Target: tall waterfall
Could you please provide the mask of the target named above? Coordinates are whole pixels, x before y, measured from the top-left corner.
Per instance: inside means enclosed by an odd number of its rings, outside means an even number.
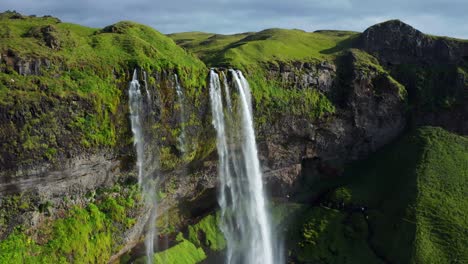
[[[143,134],[142,127],[141,114],[143,110],[143,104],[141,92],[140,87],[137,76],[137,72],[135,68],[133,75],[132,81],[130,82],[129,89],[129,105],[131,124],[131,129],[133,134],[134,140],[134,145],[136,149],[137,158],[137,162],[136,164],[138,172],[138,183],[141,187],[142,183],[143,177],[144,147]]]
[[[177,102],[180,108],[179,109],[180,114],[179,117],[179,123],[181,127],[181,131],[178,138],[178,142],[180,150],[182,154],[182,158],[183,156],[184,158],[187,151],[186,134],[185,130],[186,122],[184,99],[184,95],[182,89],[178,80],[178,77],[176,73],[174,76],[175,82],[175,86],[177,98]]]
[[[221,209],[221,216],[222,220],[221,227],[227,241],[226,263],[231,264],[243,263],[248,264],[271,264],[280,260],[273,258],[273,250],[272,231],[266,205],[266,199],[264,194],[262,178],[258,156],[252,117],[251,95],[248,83],[240,71],[229,70],[238,95],[237,102],[237,114],[232,104],[228,83],[225,77],[223,79],[225,98],[228,107],[224,110],[223,103],[222,87],[219,76],[215,71],[210,70],[210,95],[213,119],[213,124],[217,132],[217,148],[219,159],[219,166],[218,170],[220,182],[219,202]]]
[[[145,170],[145,145],[143,129],[142,114],[144,114],[144,104],[136,69],[134,71],[132,80],[129,85],[129,106],[132,132],[134,137],[134,145],[136,149],[137,159],[136,165],[138,172],[138,183],[143,194],[146,205],[151,209],[152,207],[149,219],[149,229],[145,238],[145,242],[147,261],[148,264],[153,263],[154,247],[154,242],[156,230],[155,225],[156,215],[156,199],[154,185],[150,177],[147,177]],[[146,80],[146,72],[144,72],[144,82],[148,100],[148,103],[150,100],[150,96]]]

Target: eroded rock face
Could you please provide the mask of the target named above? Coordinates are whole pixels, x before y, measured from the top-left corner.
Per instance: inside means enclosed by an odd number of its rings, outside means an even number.
[[[398,20],[391,20],[371,27],[364,31],[360,37],[358,47],[372,54],[376,54],[380,59],[388,63],[397,64],[402,63],[427,62],[431,62],[435,61],[447,63],[457,63],[467,58],[468,54],[468,43],[451,40],[447,38],[433,37],[426,35],[410,26]]]
[[[282,84],[286,89],[289,88],[303,89],[318,88],[321,92],[327,93],[331,90],[336,73],[336,66],[328,62],[324,61],[318,64],[297,61],[290,63],[279,63],[279,67],[270,63],[269,70],[269,78],[276,79],[280,78]]]
[[[428,125],[441,126],[451,131],[464,135],[468,134],[466,98],[468,98],[468,84],[466,75],[468,58],[468,42],[442,37],[429,36],[398,20],[393,20],[372,26],[363,32],[357,43],[357,47],[362,49],[378,58],[381,65],[387,68],[395,79],[401,82],[406,88],[410,96],[410,103],[413,107],[412,113],[412,122],[416,125]]]
[[[398,86],[387,77],[383,76],[376,71],[363,73],[355,69],[349,82],[349,87],[332,86],[327,89],[332,94],[334,89],[349,89],[344,106],[337,109],[337,114],[321,120],[311,121],[306,118],[283,116],[276,122],[262,126],[258,132],[260,157],[264,166],[265,175],[270,181],[274,182],[273,187],[277,195],[283,195],[294,190],[302,173],[303,162],[318,157],[322,160],[340,163],[365,157],[398,136],[404,128],[406,123],[405,110],[405,100],[400,96]],[[327,67],[318,66],[310,68],[312,72],[303,71],[302,75],[329,76],[325,78],[325,83],[333,84],[335,81],[332,76],[336,77],[336,66],[328,64]],[[287,69],[286,72],[275,73],[285,80],[290,80],[294,75]],[[344,66],[353,69],[354,58],[350,53]],[[320,85],[316,83],[307,83],[309,89],[320,89]]]
[[[36,58],[30,57],[26,58],[22,58],[10,50],[1,54],[0,55],[0,72],[7,72],[7,69],[2,67],[4,65],[13,69],[21,75],[40,75],[40,71],[41,67],[48,68],[52,65],[49,59],[43,58]]]
[[[25,191],[37,193],[41,198],[41,200],[47,200],[62,199],[64,194],[84,195],[88,192],[95,190],[97,186],[110,186],[116,182],[120,175],[119,162],[115,156],[102,152],[94,154],[86,154],[68,159],[54,165],[46,164],[32,168],[18,168],[18,170],[3,170],[0,174],[0,193],[4,195],[25,192]]]

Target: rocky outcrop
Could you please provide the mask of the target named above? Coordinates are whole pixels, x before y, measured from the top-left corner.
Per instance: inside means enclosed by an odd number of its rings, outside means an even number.
[[[54,165],[50,164],[44,164],[30,168],[14,170],[4,170],[0,172],[0,192],[3,195],[26,192],[33,192],[40,196],[41,200],[47,200],[62,199],[64,194],[84,195],[100,186],[112,186],[120,177],[120,164],[116,157],[108,154],[104,152],[94,154],[77,156],[69,159],[65,159],[61,162]]]
[[[58,32],[55,26],[51,25],[46,25],[48,26],[37,27],[33,27],[27,34],[27,36],[36,38],[44,42],[46,46],[54,50],[60,50],[61,46],[60,40],[58,36]]]
[[[278,79],[281,81],[281,85],[286,89],[291,88],[299,89],[316,88],[322,92],[327,93],[331,91],[336,73],[336,66],[329,62],[324,61],[320,63],[318,63],[296,61],[290,63],[278,62],[278,64],[269,63],[268,68],[268,72],[267,79]]]
[[[7,50],[6,52],[0,53],[0,72],[10,73],[10,69],[11,69],[17,72],[21,75],[40,75],[40,71],[41,67],[50,68],[51,66],[51,61],[46,58],[35,58],[31,57],[23,58],[11,50]]]
[[[337,93],[336,89],[347,90],[345,102],[342,107],[338,108],[336,114],[322,120],[312,121],[306,118],[294,118],[290,116],[283,116],[276,122],[262,126],[258,131],[260,155],[266,176],[270,181],[274,182],[273,187],[277,195],[284,195],[294,190],[300,182],[300,177],[304,174],[304,170],[314,158],[319,158],[325,162],[335,163],[338,171],[339,164],[364,157],[391,141],[399,135],[406,125],[405,108],[405,100],[400,93],[400,86],[387,75],[380,73],[375,69],[365,72],[361,71],[355,66],[357,58],[350,52],[344,59],[344,63],[340,67],[351,69],[351,73],[346,81],[345,87],[338,85],[336,66],[328,63],[324,63],[311,67],[311,71],[304,70],[304,64],[296,68],[302,71],[302,76],[316,76],[315,81],[309,82],[298,87],[310,89],[319,89],[331,95]],[[271,75],[278,77],[286,83],[291,83],[291,80],[302,80],[289,68],[284,67],[269,70]],[[334,86],[320,86],[319,79],[322,75],[323,82]]]
[[[468,126],[466,120],[468,113],[466,101],[468,97],[468,84],[466,75],[468,58],[468,41],[460,40],[444,37],[429,36],[398,20],[391,20],[371,27],[364,31],[360,36],[356,45],[363,50],[377,57],[382,65],[391,73],[393,77],[405,86],[409,95],[409,103],[412,107],[411,121],[415,126],[427,125],[441,126],[451,131],[464,135],[468,134]]]
[[[436,61],[439,63],[459,63],[468,59],[468,43],[448,38],[428,36],[399,20],[392,20],[379,24],[375,25],[365,30],[361,35],[358,42],[358,47],[372,54],[377,55],[380,59],[388,64],[393,64],[422,62],[429,63]]]

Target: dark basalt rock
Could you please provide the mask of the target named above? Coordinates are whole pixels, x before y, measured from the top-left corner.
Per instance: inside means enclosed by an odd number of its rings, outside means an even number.
[[[325,119],[314,121],[299,117],[283,116],[276,122],[261,126],[258,132],[259,136],[259,153],[264,169],[265,174],[275,195],[283,196],[301,186],[300,178],[309,161],[315,157],[322,159],[325,163],[329,161],[340,163],[365,157],[397,137],[403,130],[406,124],[405,109],[405,100],[400,96],[397,84],[390,80],[388,76],[383,75],[376,70],[362,73],[354,65],[356,58],[350,53],[344,57],[344,62],[340,67],[351,69],[351,73],[346,80],[346,88],[336,84],[337,73],[335,65],[329,62],[325,62],[309,66],[313,70],[306,70],[303,64],[299,68],[287,69],[292,71],[279,72],[274,69],[270,69],[270,78],[278,78],[285,83],[292,83],[297,88],[317,89],[332,94],[338,89],[347,90],[343,106],[338,108],[335,115]],[[312,81],[302,83],[295,72],[299,72],[303,76],[309,76]]]
[[[377,56],[382,60],[389,63],[405,63],[424,62],[429,63],[435,61],[446,63],[459,63],[464,57],[468,56],[468,43],[464,43],[459,41],[443,37],[435,37],[426,35],[407,24],[399,20],[392,20],[369,27],[362,33],[357,43],[357,47]]]

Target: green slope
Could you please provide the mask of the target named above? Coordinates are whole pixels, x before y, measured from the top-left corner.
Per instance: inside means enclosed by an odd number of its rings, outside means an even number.
[[[218,67],[231,67],[243,70],[248,77],[254,99],[254,104],[258,106],[256,113],[256,124],[262,124],[272,120],[281,114],[305,117],[312,119],[316,119],[335,112],[334,106],[324,94],[314,89],[296,89],[268,75],[270,66],[276,67],[281,63],[287,63],[300,61],[315,64],[324,60],[332,61],[339,55],[341,51],[350,47],[354,39],[359,35],[355,32],[341,31],[330,31],[306,32],[301,30],[273,29],[268,29],[258,32],[251,32],[229,35],[225,35],[197,32],[189,32],[172,34],[168,35],[178,44],[197,55],[209,66]]]
[[[308,32],[300,30],[274,29],[268,29],[259,32],[228,35],[223,35],[195,32],[178,33],[168,35],[172,38],[180,45],[198,55],[206,63],[211,66],[230,66],[243,69],[253,67],[257,65],[269,62],[288,61],[296,61],[300,60],[305,61],[331,59],[339,51],[350,46],[354,38],[358,35],[356,32],[340,31],[330,31]]]
[[[468,139],[448,132],[440,128],[426,127],[413,132],[380,151],[372,158],[349,167],[342,180],[336,183],[338,187],[321,200],[321,206],[315,206],[299,217],[297,228],[291,231],[291,249],[301,262],[324,260],[324,263],[466,263],[468,259],[468,209],[466,202],[468,171]],[[360,208],[365,208],[363,213]]]
[[[158,71],[176,72],[193,102],[199,101],[199,89],[205,85],[206,67],[201,61],[178,46],[168,37],[149,27],[129,21],[120,22],[102,29],[90,28],[68,23],[63,23],[52,17],[43,17],[23,16],[14,12],[0,13],[0,53],[4,61],[0,65],[0,111],[8,113],[0,129],[0,148],[3,153],[0,158],[0,164],[6,167],[32,163],[43,160],[53,160],[57,153],[64,153],[77,148],[113,147],[120,142],[128,143],[124,134],[129,131],[121,121],[126,119],[126,106],[124,100],[128,83],[135,67],[148,71],[150,87],[160,85],[152,74]],[[39,64],[38,73],[20,75],[15,67],[20,61],[32,68]],[[25,115],[25,123],[14,117]]]

